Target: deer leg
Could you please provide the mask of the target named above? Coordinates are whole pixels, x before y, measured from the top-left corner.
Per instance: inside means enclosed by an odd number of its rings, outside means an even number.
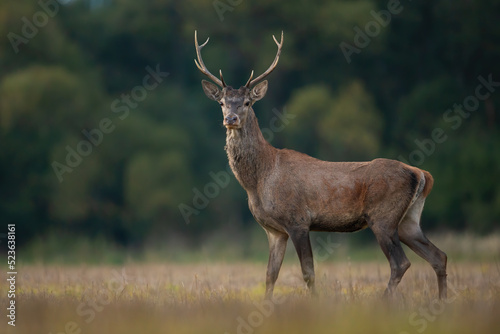
[[[391,275],[385,294],[392,294],[401,280],[404,274],[410,266],[411,264],[406,256],[400,243],[397,230],[392,231],[390,232],[372,227],[374,233],[381,248],[390,264],[391,271]]]
[[[288,237],[288,235],[286,234],[279,233],[266,230],[266,231],[268,237],[270,253],[269,258],[267,269],[266,280],[266,290],[265,299],[271,299],[273,294],[274,286],[278,276],[283,260],[285,254]]]
[[[404,243],[418,255],[427,261],[433,268],[436,274],[438,282],[439,296],[440,299],[447,299],[447,276],[446,272],[447,258],[446,254],[429,241],[422,231],[419,223],[421,212],[423,208],[424,200],[422,199],[421,201],[417,201],[408,211],[400,225],[398,234],[401,240]]]
[[[315,279],[314,266],[313,255],[308,230],[298,230],[290,233],[290,236],[294,245],[300,261],[303,277],[304,281],[305,281],[310,292],[314,295],[316,294],[315,287]]]

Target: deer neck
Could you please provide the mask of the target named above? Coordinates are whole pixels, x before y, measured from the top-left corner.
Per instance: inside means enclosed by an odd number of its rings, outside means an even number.
[[[249,113],[243,127],[239,129],[227,129],[226,144],[225,149],[227,153],[230,167],[240,183],[246,191],[252,191],[257,190],[258,185],[258,181],[265,177],[274,164],[275,153],[276,149],[265,140],[259,127],[258,121],[252,109]]]

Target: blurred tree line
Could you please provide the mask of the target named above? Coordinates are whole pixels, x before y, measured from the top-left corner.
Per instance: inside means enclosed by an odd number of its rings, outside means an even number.
[[[468,230],[484,233],[494,230],[500,220],[500,139],[498,109],[500,105],[500,44],[500,1],[401,1],[391,0],[331,1],[157,0],[145,1],[121,0],[92,1],[20,0],[0,3],[0,213],[3,223],[17,223],[20,242],[27,242],[35,236],[62,230],[76,235],[99,236],[126,245],[139,245],[168,236],[192,241],[221,228],[240,236],[252,222],[244,192],[232,175],[226,180],[225,134],[219,107],[205,97],[199,81],[205,77],[195,68],[194,32],[197,28],[201,44],[210,35],[210,42],[203,52],[205,62],[214,74],[221,67],[228,83],[238,87],[246,81],[252,69],[262,73],[270,64],[277,49],[271,37],[284,31],[284,47],[278,68],[270,77],[269,95],[254,107],[262,128],[267,128],[274,146],[292,148],[329,161],[364,160],[381,157],[403,160],[430,171],[437,181],[425,208],[423,225],[428,229]]]

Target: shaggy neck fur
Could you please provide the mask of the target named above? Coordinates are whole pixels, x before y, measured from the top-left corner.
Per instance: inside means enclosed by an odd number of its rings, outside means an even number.
[[[258,125],[258,121],[252,109],[250,109],[246,120],[241,129],[227,129],[226,144],[225,150],[226,150],[230,166],[236,177],[245,190],[249,191],[253,191],[257,190],[259,180],[263,178],[273,165],[276,149],[269,144],[264,138]]]

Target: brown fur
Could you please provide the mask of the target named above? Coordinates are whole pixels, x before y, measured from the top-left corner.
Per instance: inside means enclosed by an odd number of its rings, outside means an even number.
[[[446,255],[431,243],[420,230],[420,217],[426,197],[432,189],[433,179],[430,173],[394,160],[378,159],[367,162],[332,162],[322,161],[292,150],[274,148],[263,138],[252,105],[263,97],[267,90],[267,80],[251,88],[245,86],[237,90],[225,85],[222,90],[210,82],[202,81],[203,89],[208,97],[218,102],[222,107],[224,124],[227,129],[226,150],[230,166],[238,180],[247,193],[250,210],[257,221],[264,229],[268,236],[270,252],[266,282],[266,296],[270,299],[282,263],[288,238],[291,238],[300,260],[303,276],[310,290],[314,292],[314,266],[309,231],[353,232],[370,227],[391,265],[391,275],[386,292],[393,292],[410,264],[401,246],[400,240],[430,263],[438,276],[439,297],[446,298]]]
[[[322,161],[292,150],[275,148],[265,141],[252,108],[248,108],[245,122],[240,129],[227,129],[226,147],[229,163],[236,177],[248,194],[249,207],[255,218],[269,234],[285,235],[284,240],[310,230],[321,231],[352,232],[369,227],[377,234],[384,236],[394,234],[407,211],[413,198],[427,196],[432,188],[432,176],[427,172],[395,160],[379,159],[368,162],[330,162]],[[309,286],[314,290],[314,276],[311,263],[307,265],[308,239],[304,242],[297,241],[297,247],[306,249],[299,254],[305,254],[304,266],[305,278]],[[409,262],[402,251],[390,251],[390,245],[387,251],[400,255],[401,268],[409,267]],[[271,267],[267,287],[268,297],[272,293],[273,279]],[[423,190],[419,195],[418,190],[423,174],[425,178]],[[397,276],[405,271],[401,270],[395,277],[388,289],[395,288]]]

